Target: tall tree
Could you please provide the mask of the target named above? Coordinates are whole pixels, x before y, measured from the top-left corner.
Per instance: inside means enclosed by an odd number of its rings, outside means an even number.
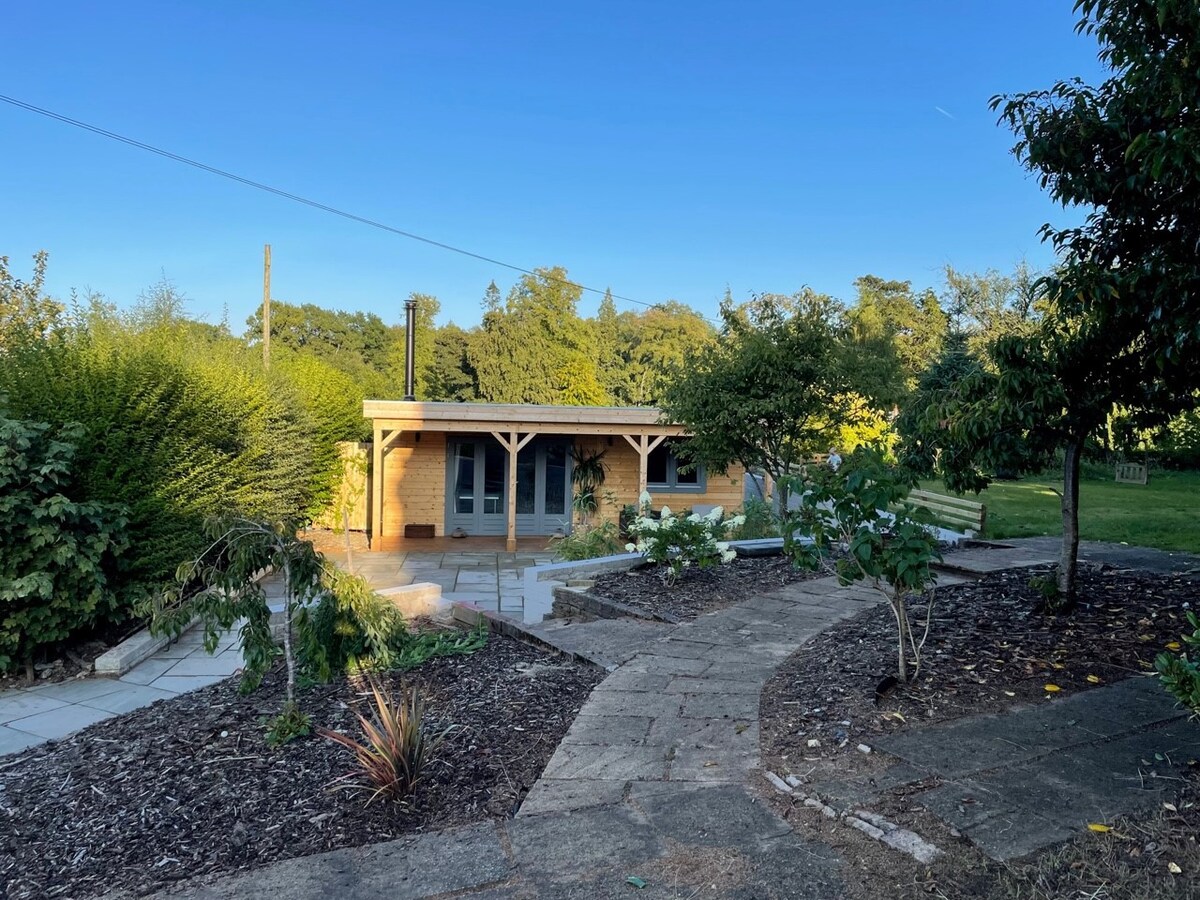
[[[606,290],[598,309],[595,325],[597,357],[597,374],[603,393],[609,398],[616,398],[621,392],[625,365],[620,352],[620,340],[619,319],[610,288]]]
[[[271,335],[273,347],[284,347],[310,353],[353,375],[363,369],[386,376],[395,336],[391,329],[374,313],[352,312],[325,309],[314,304],[294,305],[274,300],[271,307]],[[251,345],[257,343],[262,332],[261,309],[247,319],[247,339]]]
[[[942,413],[955,437],[986,457],[993,450],[986,438],[989,429],[1023,428],[1032,448],[1062,447],[1064,457],[1063,540],[1058,577],[1059,594],[1068,602],[1073,597],[1078,553],[1079,464],[1085,440],[1103,427],[1115,404],[1149,418],[1195,403],[1193,390],[1200,385],[1200,255],[1200,162],[1194,149],[1200,145],[1200,77],[1200,4],[1175,0],[1077,0],[1078,31],[1096,36],[1111,76],[1095,88],[1076,80],[1060,82],[1047,90],[993,98],[992,105],[1018,138],[1013,152],[1057,202],[1089,209],[1082,225],[1065,228],[1043,225],[1042,234],[1060,253],[1061,265],[1041,282],[1049,309],[1033,334],[1002,337],[992,349],[997,372],[984,374],[984,397],[974,402],[949,401]],[[984,482],[978,467],[963,465],[959,482]]]
[[[857,301],[847,314],[852,336],[861,349],[860,366],[871,370],[873,382],[866,391],[885,404],[893,404],[916,386],[917,379],[940,354],[947,330],[947,317],[932,289],[915,293],[909,281],[888,281],[872,274],[856,278]]]
[[[435,320],[440,311],[440,301],[433,295],[416,292],[411,292],[408,298],[416,302],[415,319],[415,354],[414,367],[416,400],[438,400],[431,388],[435,359],[438,328]],[[402,390],[404,384],[407,348],[406,335],[406,325],[392,326],[392,338],[389,348],[388,366],[390,378],[395,390]]]
[[[427,399],[436,401],[469,402],[478,399],[477,377],[469,357],[471,334],[453,323],[449,323],[437,330],[434,339],[434,352],[426,383]]]
[[[826,449],[853,407],[845,401],[850,389],[842,350],[837,306],[830,298],[807,290],[793,296],[763,295],[739,307],[721,305],[723,329],[716,345],[688,356],[687,364],[665,391],[662,407],[669,420],[685,425],[692,436],[683,451],[689,460],[723,473],[732,463],[763,471],[778,480],[795,471],[804,460]],[[786,481],[781,483],[781,501],[786,505]]]
[[[565,269],[556,267],[537,269],[533,275],[524,275],[511,291],[503,308],[485,312],[481,329],[472,340],[469,357],[478,377],[480,399],[490,402],[553,404],[571,402],[605,402],[597,374],[596,338],[593,325],[578,315],[577,307],[583,288],[569,280]]]
[[[677,301],[668,301],[638,313],[626,312],[619,316],[619,339],[621,359],[621,378],[615,390],[615,399],[622,404],[641,406],[659,404],[668,383],[691,355],[698,355],[716,341],[716,329],[696,311]]]

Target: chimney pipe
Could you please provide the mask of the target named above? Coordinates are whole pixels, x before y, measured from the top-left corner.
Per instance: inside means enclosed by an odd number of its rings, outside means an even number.
[[[415,336],[416,314],[416,299],[411,297],[406,302],[406,351],[405,374],[405,392],[404,401],[415,401]]]

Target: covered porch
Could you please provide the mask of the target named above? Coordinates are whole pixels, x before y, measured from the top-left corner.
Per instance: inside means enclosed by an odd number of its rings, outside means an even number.
[[[539,535],[542,550],[550,533],[570,530],[572,521],[571,494],[572,451],[579,445],[606,451],[618,441],[624,458],[636,458],[636,486],[623,474],[620,480],[622,502],[631,503],[648,488],[651,457],[668,438],[684,435],[682,426],[663,423],[659,409],[639,408],[437,403],[367,400],[363,414],[373,422],[368,526],[372,550],[394,550],[420,542],[427,549],[430,541],[411,536],[415,523],[433,530],[437,541],[458,530],[470,535],[466,540],[501,539],[506,552],[515,552],[528,534]]]

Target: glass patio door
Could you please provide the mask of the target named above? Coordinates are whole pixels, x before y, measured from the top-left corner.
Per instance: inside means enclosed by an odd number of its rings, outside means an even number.
[[[460,528],[470,535],[505,535],[507,531],[507,493],[508,461],[506,451],[491,437],[451,439],[448,445],[447,472],[446,533]],[[570,482],[569,443],[561,439],[535,439],[517,454],[516,515],[517,535],[550,535],[559,529],[570,530]]]

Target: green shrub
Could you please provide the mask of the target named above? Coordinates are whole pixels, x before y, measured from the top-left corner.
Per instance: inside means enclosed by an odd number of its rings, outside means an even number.
[[[657,518],[651,514],[651,499],[648,494],[642,494],[642,514],[631,524],[630,529],[634,542],[625,546],[628,551],[641,553],[647,561],[663,566],[664,580],[674,583],[689,567],[704,569],[731,562],[736,555],[725,539],[730,530],[740,527],[745,522],[740,515],[725,520],[722,507],[716,507],[706,515],[674,515],[668,506],[663,506]]]
[[[1159,678],[1165,689],[1196,717],[1200,717],[1200,660],[1192,659],[1184,645],[1193,652],[1200,653],[1200,619],[1195,612],[1188,611],[1187,616],[1188,625],[1193,629],[1193,634],[1181,636],[1183,644],[1176,648],[1176,652],[1165,651],[1156,656],[1155,665]]]
[[[558,561],[574,561],[591,559],[618,554],[623,552],[617,525],[609,521],[604,521],[590,528],[580,527],[568,534],[552,538],[550,545]]]
[[[780,536],[776,520],[771,504],[761,499],[753,498],[745,501],[742,512],[743,523],[732,530],[731,537],[735,540],[753,540]]]
[[[299,612],[297,621],[299,634],[299,661],[307,676],[327,682],[335,672],[390,669],[399,667],[399,662],[410,639],[404,619],[396,607],[371,589],[364,579],[325,565],[322,577],[322,591],[313,606]]]
[[[122,506],[127,512],[130,548],[120,562],[119,588],[129,601],[171,581],[177,565],[202,551],[205,518],[231,509],[256,518],[276,519],[294,515],[308,508],[313,465],[308,420],[292,394],[245,364],[245,351],[228,339],[206,343],[185,328],[163,325],[139,333],[95,310],[45,337],[9,346],[0,373],[0,393],[7,393],[13,414],[20,418],[44,417],[56,425],[77,421],[83,427],[74,466],[83,499]]]
[[[0,412],[0,671],[9,671],[23,663],[30,669],[34,652],[42,645],[63,640],[102,617],[115,616],[119,611],[112,585],[115,561],[126,548],[125,519],[116,508],[74,499],[72,462],[84,430],[79,425],[54,428],[46,424],[12,420]]]
[[[363,416],[363,402],[365,395],[362,385],[345,373],[326,362],[310,355],[292,352],[283,354],[272,360],[272,373],[293,392],[307,419],[307,430],[312,449],[311,469],[308,488],[310,515],[315,517],[332,502],[343,474],[344,464],[337,447],[338,442],[367,440],[370,436],[370,428]]]

